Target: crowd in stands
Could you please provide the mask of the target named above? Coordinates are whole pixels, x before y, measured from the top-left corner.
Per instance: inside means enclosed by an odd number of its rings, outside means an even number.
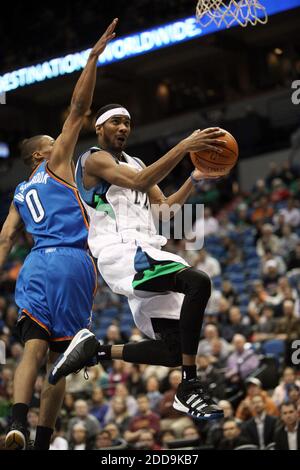
[[[300,235],[300,168],[287,164],[281,166],[273,164],[266,179],[259,179],[249,194],[237,187],[230,200],[215,202],[216,186],[211,182],[190,199],[194,203],[200,202],[211,193],[212,197],[205,210],[205,248],[199,251],[184,251],[184,241],[169,240],[165,249],[180,253],[194,266],[208,273],[212,279],[213,291],[206,313],[197,356],[198,375],[224,411],[224,419],[215,421],[196,421],[173,409],[172,404],[177,386],[181,380],[181,370],[162,367],[128,364],[118,360],[104,363],[89,369],[89,381],[85,380],[82,373],[67,377],[67,391],[50,449],[83,449],[126,448],[156,450],[173,448],[222,449],[300,449]],[[14,288],[17,275],[30,248],[29,240],[25,236],[15,247],[0,278],[0,340],[5,343],[7,354],[6,363],[0,369],[0,449],[2,446],[6,428],[9,423],[13,389],[12,385],[14,370],[22,355],[22,346],[12,332],[18,312],[14,300]],[[94,306],[94,332],[106,343],[119,344],[125,341],[141,341],[144,337],[134,325],[126,299],[115,294],[100,280]],[[41,389],[46,374],[42,369],[35,386],[28,418],[30,438],[34,439],[37,422]],[[194,231],[199,230],[199,223],[195,220]]]

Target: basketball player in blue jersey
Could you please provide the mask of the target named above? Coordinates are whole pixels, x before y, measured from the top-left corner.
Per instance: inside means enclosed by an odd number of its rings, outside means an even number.
[[[97,284],[96,268],[87,250],[88,221],[75,184],[73,174],[73,154],[84,119],[90,109],[96,81],[96,72],[99,55],[103,52],[107,44],[115,35],[114,30],[117,23],[116,18],[110,25],[91,51],[85,67],[77,83],[72,98],[70,111],[59,137],[55,140],[48,136],[36,136],[24,142],[22,150],[24,161],[30,165],[33,171],[28,180],[23,182],[17,186],[9,213],[0,234],[0,269],[1,269],[22,227],[33,236],[34,245],[21,270],[16,285],[15,300],[20,310],[17,326],[18,334],[25,345],[23,357],[15,372],[14,381],[14,404],[12,410],[12,426],[6,437],[6,449],[25,449],[27,438],[26,428],[28,407],[32,397],[34,385],[40,368],[49,352],[48,367],[57,359],[59,353],[64,351],[80,328],[86,328],[90,326],[93,297]],[[46,381],[41,397],[39,424],[37,429],[35,445],[35,449],[48,449],[55,422],[63,400],[65,385],[63,381],[54,387]]]
[[[122,359],[128,362],[166,366],[171,367],[182,366],[182,382],[178,388],[173,406],[178,410],[200,419],[222,418],[223,412],[214,402],[197,378],[195,363],[204,312],[211,293],[211,281],[205,273],[189,266],[185,260],[177,255],[161,250],[168,240],[158,235],[152,217],[152,208],[164,205],[171,207],[175,204],[182,206],[199,180],[210,177],[196,169],[179,190],[167,198],[157,186],[190,151],[210,150],[221,153],[226,143],[221,138],[225,134],[218,128],[199,130],[180,142],[164,156],[148,167],[139,160],[128,155],[124,152],[131,125],[130,113],[122,105],[114,104],[103,107],[98,113],[96,119],[96,130],[99,146],[89,150],[79,158],[76,170],[76,180],[80,194],[90,218],[89,245],[92,253],[98,260],[99,271],[111,289],[116,293],[126,295],[136,325],[149,339],[139,343],[111,346],[101,346],[93,334],[86,330],[78,333],[67,350],[54,366],[49,378],[51,383],[56,383],[62,377],[84,366],[94,345],[94,353],[100,361],[104,359]]]

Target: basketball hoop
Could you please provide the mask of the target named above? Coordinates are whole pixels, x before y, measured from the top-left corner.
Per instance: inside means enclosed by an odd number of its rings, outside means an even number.
[[[196,16],[198,21],[202,27],[206,27],[212,23],[215,23],[217,27],[220,27],[223,22],[226,26],[228,29],[236,20],[243,28],[250,24],[254,26],[258,23],[266,24],[268,20],[267,12],[266,9],[259,0],[198,0],[196,11]]]

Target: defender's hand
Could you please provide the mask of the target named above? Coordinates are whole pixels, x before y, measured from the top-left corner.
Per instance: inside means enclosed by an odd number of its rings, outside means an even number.
[[[98,58],[100,54],[104,51],[109,41],[110,41],[115,38],[116,34],[114,31],[118,22],[118,18],[115,18],[112,22],[108,27],[105,32],[98,41],[93,48],[90,54],[90,58],[94,57]]]

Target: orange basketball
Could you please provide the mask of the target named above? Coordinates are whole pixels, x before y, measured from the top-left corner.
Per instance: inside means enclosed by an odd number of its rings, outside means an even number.
[[[218,139],[226,141],[226,147],[222,147],[223,151],[222,153],[218,153],[211,150],[207,150],[196,152],[190,152],[191,159],[195,167],[204,172],[212,176],[223,176],[229,173],[236,163],[238,158],[239,152],[237,141],[235,139],[230,133],[225,130],[220,129],[226,133],[225,135],[218,138]]]

